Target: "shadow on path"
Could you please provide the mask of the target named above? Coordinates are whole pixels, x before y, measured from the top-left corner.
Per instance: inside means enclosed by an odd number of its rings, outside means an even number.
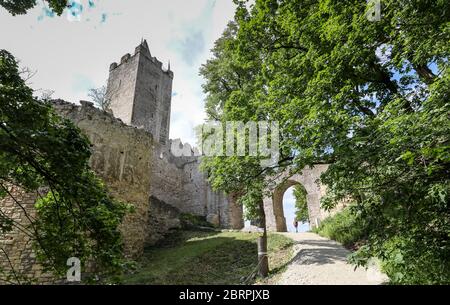
[[[301,241],[296,241],[296,245],[301,245],[302,247],[296,255],[292,258],[291,263],[296,264],[332,264],[338,261],[347,262],[347,256],[351,253],[339,244],[332,243],[327,240],[323,241],[317,240],[303,240]]]

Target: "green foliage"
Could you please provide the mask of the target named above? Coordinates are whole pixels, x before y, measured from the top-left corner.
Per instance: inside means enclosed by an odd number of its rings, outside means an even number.
[[[295,206],[296,210],[295,213],[297,221],[302,222],[308,222],[309,220],[309,216],[307,202],[306,196],[307,194],[306,189],[301,185],[296,185],[294,188],[293,193],[295,200]]]
[[[26,14],[28,10],[29,10],[36,6],[36,0],[0,0],[0,6],[4,7],[6,10],[14,16],[15,15]],[[61,15],[63,11],[68,5],[68,0],[45,0],[49,6],[57,15]]]
[[[313,232],[317,233],[322,236],[338,241],[346,247],[352,247],[356,244],[364,243],[364,240],[367,234],[367,227],[364,222],[364,220],[352,213],[352,209],[348,207],[333,216],[328,217],[321,222],[318,228],[314,228]]]
[[[333,208],[339,201],[351,198],[356,201],[355,210],[367,225],[368,235],[366,257],[385,255],[384,242],[398,236],[408,241],[400,251],[408,251],[405,284],[420,269],[424,272],[434,270],[431,266],[439,266],[441,273],[435,275],[436,282],[442,280],[442,272],[447,270],[450,253],[450,181],[450,130],[449,109],[450,73],[449,69],[450,39],[450,14],[447,1],[401,1],[383,0],[381,21],[373,22],[365,18],[366,1],[302,0],[258,0],[248,9],[244,1],[237,1],[235,18],[213,49],[213,57],[199,71],[206,79],[204,89],[207,94],[206,109],[210,117],[223,121],[234,120],[249,121],[267,120],[280,122],[280,163],[270,168],[261,168],[258,157],[210,157],[203,160],[213,186],[227,191],[258,192],[274,181],[274,175],[288,167],[295,173],[308,166],[323,162],[331,164],[320,180],[328,186],[327,196],[322,203],[325,208]],[[429,269],[423,252],[430,253]]]
[[[262,191],[260,187],[254,185],[256,184],[255,181],[253,187],[249,188],[239,199],[240,204],[246,207],[245,215],[244,215],[247,220],[256,220],[260,219],[261,215],[261,203],[263,199],[262,195]]]
[[[430,249],[424,248],[422,243],[415,243],[413,233],[408,236],[394,236],[388,237],[384,240],[378,240],[368,234],[370,228],[365,220],[359,216],[354,206],[347,208],[336,214],[323,220],[319,227],[312,230],[320,235],[337,241],[348,247],[358,250],[350,255],[349,260],[356,265],[365,265],[374,253],[371,249],[375,243],[379,249],[377,256],[381,261],[381,266],[383,270],[389,277],[392,284],[446,284],[450,283],[450,266],[446,262],[447,257],[439,257],[439,253],[432,248]]]
[[[450,284],[450,264],[447,257],[438,256],[433,246],[430,248],[425,248],[422,243],[417,243],[414,238],[403,237],[393,237],[384,243],[382,247],[383,259],[382,266],[383,270],[389,277],[393,284]],[[418,254],[414,252],[419,251],[421,252]],[[409,263],[413,260],[413,264]]]
[[[92,272],[97,275],[117,273],[125,262],[122,255],[122,242],[118,226],[129,207],[122,203],[116,201],[110,196],[102,183],[89,168],[88,162],[91,154],[89,141],[73,123],[56,115],[48,101],[40,101],[33,97],[33,92],[20,77],[16,61],[12,55],[4,50],[0,50],[0,198],[7,196],[14,197],[8,190],[10,185],[15,185],[31,192],[39,192],[41,198],[36,202],[37,214],[36,219],[30,217],[31,224],[27,231],[33,241],[39,262],[47,269],[58,275],[64,275],[67,269],[66,262],[69,257],[78,257],[84,266],[89,265],[93,268]],[[15,220],[3,215],[0,219],[0,235],[10,232]],[[16,201],[16,206],[21,207],[20,202]]]

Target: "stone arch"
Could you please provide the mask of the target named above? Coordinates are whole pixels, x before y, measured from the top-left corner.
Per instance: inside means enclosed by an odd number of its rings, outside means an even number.
[[[266,216],[267,229],[271,231],[286,232],[286,222],[283,209],[283,195],[288,188],[294,185],[299,184],[303,186],[307,193],[307,201],[310,225],[312,227],[317,226],[328,214],[327,212],[320,208],[320,199],[325,193],[325,186],[319,183],[320,175],[327,169],[328,165],[317,165],[311,168],[306,168],[299,173],[293,175],[287,170],[283,173],[275,180],[273,189],[267,190],[270,195],[264,198],[264,208]]]
[[[275,219],[275,223],[276,231],[281,232],[286,232],[287,230],[286,218],[284,214],[283,198],[286,191],[291,187],[297,185],[304,185],[294,180],[290,179],[277,186],[273,192],[272,198],[273,206],[273,212]]]

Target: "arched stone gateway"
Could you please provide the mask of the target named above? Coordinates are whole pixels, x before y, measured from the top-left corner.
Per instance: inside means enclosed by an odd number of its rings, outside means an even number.
[[[283,209],[283,196],[286,190],[293,185],[300,184],[307,190],[307,201],[309,220],[311,228],[316,227],[320,222],[322,220],[330,214],[330,213],[320,208],[320,199],[325,193],[326,189],[324,185],[320,184],[319,177],[328,167],[328,165],[316,165],[312,168],[304,168],[301,173],[290,175],[288,170],[278,176],[274,183],[274,188],[270,192],[269,196],[264,198],[264,208],[266,216],[266,224],[268,230],[273,231],[283,232],[287,231],[286,221]]]

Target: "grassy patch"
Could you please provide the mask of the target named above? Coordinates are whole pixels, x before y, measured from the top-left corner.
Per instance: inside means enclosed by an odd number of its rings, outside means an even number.
[[[233,232],[179,231],[175,233],[156,246],[147,249],[136,270],[133,274],[126,274],[122,279],[125,284],[240,284],[250,274],[254,271],[257,264],[257,247],[256,242],[258,233]],[[268,243],[269,253],[269,263],[272,270],[272,275],[282,270],[284,266],[291,257],[293,241],[279,234],[270,234]],[[251,279],[250,284],[256,280]]]
[[[273,233],[269,234],[268,245],[269,266],[270,270],[269,273],[269,277],[265,279],[257,279],[255,283],[262,284],[274,284],[278,281],[278,276],[285,270],[293,255],[293,240],[287,237],[280,234]]]

